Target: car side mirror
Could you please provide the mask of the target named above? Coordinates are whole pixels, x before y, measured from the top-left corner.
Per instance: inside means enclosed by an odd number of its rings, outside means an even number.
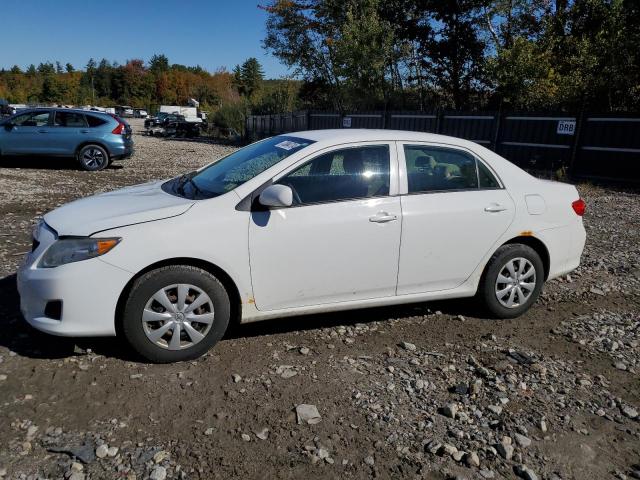
[[[262,191],[258,199],[260,204],[267,207],[290,207],[293,203],[293,193],[291,188],[284,185],[275,184],[269,186]]]
[[[14,125],[13,123],[9,122],[5,122],[3,126],[4,126],[5,130],[10,131],[13,129]]]

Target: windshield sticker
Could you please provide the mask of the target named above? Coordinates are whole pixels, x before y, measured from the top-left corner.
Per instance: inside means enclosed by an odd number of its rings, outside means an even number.
[[[279,143],[274,146],[285,150],[291,150],[300,146],[300,144],[292,141],[287,140]]]

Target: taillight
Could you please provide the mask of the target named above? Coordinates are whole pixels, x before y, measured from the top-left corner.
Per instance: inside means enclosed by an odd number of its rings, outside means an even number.
[[[119,135],[124,134],[125,129],[125,125],[123,123],[119,123],[117,127],[116,127],[112,130],[112,134],[114,134]]]
[[[580,216],[583,216],[586,208],[586,204],[583,199],[580,198],[572,203],[572,207],[576,214]]]

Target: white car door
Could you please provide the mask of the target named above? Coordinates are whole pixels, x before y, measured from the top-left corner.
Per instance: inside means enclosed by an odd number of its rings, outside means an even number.
[[[252,212],[249,229],[249,245],[252,283],[256,307],[262,311],[357,300],[395,295],[397,277],[401,222],[400,199],[397,195],[397,157],[394,142],[370,142],[333,147],[302,161],[274,180],[278,183],[290,186],[295,194],[293,207]]]
[[[486,254],[494,248],[496,243],[512,222],[515,214],[514,202],[497,177],[485,163],[466,150],[447,146],[414,142],[398,144],[401,178],[400,185],[403,220],[397,295],[447,290],[459,286],[470,276]]]

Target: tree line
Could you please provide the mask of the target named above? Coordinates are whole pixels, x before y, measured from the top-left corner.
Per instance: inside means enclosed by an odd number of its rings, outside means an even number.
[[[31,65],[24,71],[18,66],[0,70],[0,96],[11,103],[89,105],[123,105],[151,109],[160,104],[185,104],[193,97],[223,125],[241,129],[245,115],[275,113],[301,108],[348,110],[389,109],[531,110],[601,111],[605,112],[640,111],[640,0],[266,0],[267,24],[263,47],[289,68],[294,79],[267,80],[258,60],[251,57],[231,70],[207,71],[201,67],[171,63],[164,54],[156,54],[146,62],[137,58],[123,63],[91,59],[81,70],[60,62]]]
[[[156,54],[146,62],[140,59],[129,60],[123,65],[104,59],[97,61],[91,58],[83,70],[77,70],[71,63],[47,62],[29,66],[24,72],[19,66],[0,70],[0,97],[13,104],[82,105],[106,106],[125,105],[155,111],[158,105],[186,105],[191,98],[200,102],[201,109],[210,113],[220,126],[242,130],[247,113],[273,113],[294,109],[300,82],[291,80],[265,80],[263,69],[257,59],[250,58],[230,72],[223,69],[211,73],[199,66],[187,66],[170,62],[165,54]]]
[[[264,46],[305,80],[300,91],[300,104],[317,108],[348,109],[387,108],[426,109],[439,108],[472,109],[573,110],[586,109],[608,111],[640,110],[640,2],[636,0],[273,0],[262,7],[268,12],[267,31]]]
[[[99,62],[91,58],[83,70],[77,71],[69,62],[63,67],[60,62],[47,62],[29,66],[24,72],[17,66],[0,72],[0,98],[4,98],[13,103],[49,103],[77,105],[93,105],[108,106],[117,104],[148,108],[154,104],[186,104],[189,98],[196,98],[206,105],[217,105],[226,100],[232,100],[234,95],[231,74],[223,70],[211,74],[198,66],[193,67],[170,63],[164,54],[152,56],[147,65],[143,60],[137,59],[129,60],[123,66],[103,58]]]

